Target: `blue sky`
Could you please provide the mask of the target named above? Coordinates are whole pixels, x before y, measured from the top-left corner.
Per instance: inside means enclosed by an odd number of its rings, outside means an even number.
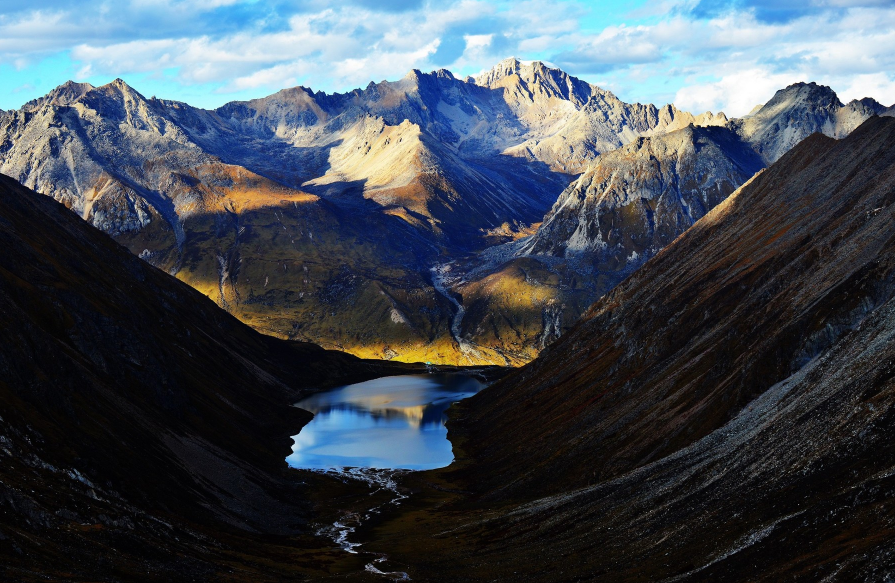
[[[400,78],[413,67],[427,71],[443,67],[461,75],[480,73],[507,56],[548,61],[572,74],[616,92],[625,101],[672,103],[690,111],[720,110],[740,116],[790,82],[814,80],[832,86],[843,100],[871,96],[890,106],[895,100],[895,0],[643,0],[623,2],[461,0],[436,2],[424,0],[344,0],[338,3],[310,0],[2,0],[0,12],[0,109],[14,109],[69,79],[103,84],[119,76],[146,95],[186,101],[196,106],[215,107],[232,100],[259,97],[298,84],[325,91],[345,91],[375,81]]]

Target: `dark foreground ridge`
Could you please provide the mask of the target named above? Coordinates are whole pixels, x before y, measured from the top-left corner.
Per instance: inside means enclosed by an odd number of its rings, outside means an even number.
[[[882,580],[895,575],[895,173],[895,119],[871,118],[843,141],[814,134],[736,192],[592,308],[575,327],[529,365],[461,404],[450,423],[453,441],[463,449],[455,466],[416,477],[417,495],[401,514],[370,532],[367,548],[384,550],[416,580],[465,581],[685,581]]]
[[[0,580],[274,580],[318,573],[344,554],[307,535],[307,488],[284,466],[294,432],[308,419],[306,413],[286,405],[308,390],[415,369],[411,366],[367,361],[305,343],[276,340],[253,331],[187,285],[143,262],[59,204],[0,175],[0,491]]]

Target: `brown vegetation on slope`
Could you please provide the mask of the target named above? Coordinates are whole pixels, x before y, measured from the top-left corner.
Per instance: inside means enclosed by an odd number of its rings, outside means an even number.
[[[813,135],[728,199],[587,312],[582,322],[532,363],[458,406],[450,426],[459,459],[456,466],[416,477],[417,498],[402,513],[372,531],[373,547],[385,550],[416,579],[452,581],[578,581],[675,581],[884,580],[895,564],[895,446],[895,230],[895,119],[872,118],[842,142]]]
[[[470,436],[474,443],[496,444],[522,426],[530,427],[515,454],[490,445],[481,449],[481,459],[496,468],[515,468],[525,486],[545,493],[554,487],[536,478],[560,470],[570,485],[610,478],[675,451],[719,427],[749,401],[814,357],[889,295],[891,220],[888,214],[895,171],[892,149],[895,123],[877,117],[841,143],[816,134],[731,196],[659,255],[588,310],[576,327],[548,350],[541,359],[468,403]],[[529,416],[537,409],[537,423]]]

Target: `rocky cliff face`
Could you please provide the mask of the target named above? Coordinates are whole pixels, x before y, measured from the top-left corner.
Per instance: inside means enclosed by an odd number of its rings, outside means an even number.
[[[626,104],[608,91],[582,82],[557,69],[552,69],[537,61],[525,64],[514,58],[502,62],[490,71],[475,78],[477,85],[504,90],[504,99],[529,132],[520,142],[503,144],[506,153],[545,163],[555,170],[567,173],[579,173],[600,153],[614,150],[639,136],[660,134],[682,128],[692,123],[696,125],[724,125],[727,121],[726,116],[709,112],[694,116],[669,104],[659,108],[651,104]]]
[[[630,273],[721,202],[764,165],[754,152],[724,128],[699,128],[692,126],[652,139],[642,138],[602,156],[562,193],[536,233],[521,249],[522,254],[559,256],[569,259],[582,258],[600,271]]]
[[[733,194],[585,313],[580,323],[527,366],[458,406],[450,426],[462,461],[448,469],[417,483],[432,503],[427,509],[419,506],[377,529],[372,536],[397,561],[413,561],[412,578],[482,581],[506,574],[506,580],[735,581],[806,579],[876,580],[892,576],[895,533],[891,526],[895,488],[892,478],[895,395],[895,250],[892,227],[895,216],[895,119],[871,118],[844,140],[812,135]]]

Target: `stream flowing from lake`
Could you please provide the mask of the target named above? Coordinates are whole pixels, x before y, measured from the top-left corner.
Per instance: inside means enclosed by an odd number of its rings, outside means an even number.
[[[359,544],[347,540],[357,527],[387,506],[398,505],[407,496],[399,490],[397,478],[408,471],[433,469],[448,466],[453,460],[453,451],[447,435],[445,412],[451,404],[475,394],[485,386],[480,379],[462,374],[428,374],[385,377],[317,393],[297,402],[296,406],[314,413],[314,418],[294,437],[293,453],[285,459],[291,467],[324,473],[341,480],[354,480],[366,483],[371,489],[371,496],[379,492],[389,492],[390,500],[360,514],[348,513],[339,520],[318,530],[318,534],[327,536],[348,553],[358,553]],[[396,580],[410,580],[406,573],[382,571],[379,567],[388,559],[384,554],[366,553],[376,558],[365,566],[367,571]]]

